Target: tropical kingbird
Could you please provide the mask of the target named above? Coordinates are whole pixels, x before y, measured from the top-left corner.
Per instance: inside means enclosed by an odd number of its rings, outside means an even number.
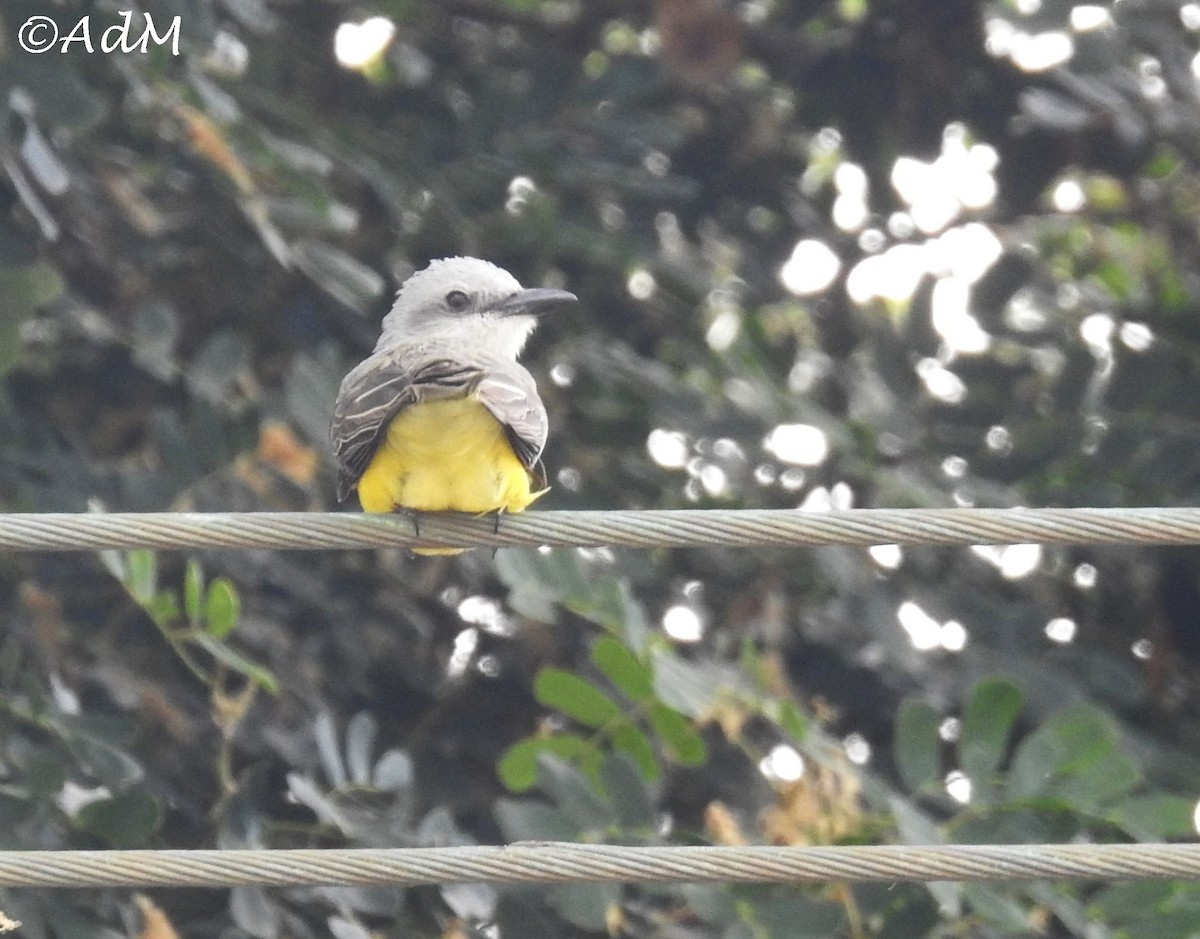
[[[546,475],[540,459],[547,437],[548,419],[532,375],[516,360],[536,324],[536,315],[553,305],[576,300],[574,294],[553,288],[523,288],[510,273],[484,260],[468,257],[437,259],[403,283],[391,310],[383,319],[381,336],[372,354],[345,376],[336,400],[330,434],[338,469],[337,495],[342,501],[355,489],[366,512],[451,510],[471,513],[520,512],[546,491]],[[461,549],[419,549],[420,554],[457,554]]]

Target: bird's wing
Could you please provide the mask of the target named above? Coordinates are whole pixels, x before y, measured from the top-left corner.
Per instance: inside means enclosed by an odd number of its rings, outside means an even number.
[[[337,493],[339,501],[347,498],[368,466],[380,442],[382,433],[389,421],[404,409],[420,401],[465,396],[479,382],[483,374],[480,368],[445,358],[430,359],[415,367],[387,351],[370,356],[348,373],[341,385],[336,401],[330,431],[330,438],[338,470]]]
[[[547,484],[547,477],[540,458],[546,442],[548,431],[548,418],[532,377],[520,364],[513,362],[490,367],[479,380],[474,391],[476,397],[504,428],[506,436],[516,455],[532,476],[537,489],[544,489]]]

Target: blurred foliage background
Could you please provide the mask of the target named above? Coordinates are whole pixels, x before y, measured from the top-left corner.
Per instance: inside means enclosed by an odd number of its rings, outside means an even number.
[[[7,2],[0,9],[0,506],[4,511],[334,509],[326,428],[339,378],[371,348],[395,287],[430,258],[472,253],[510,268],[524,283],[569,286],[583,302],[545,321],[526,355],[551,412],[549,508],[950,506],[1193,504],[1200,476],[1200,57],[1200,5],[1179,0],[361,0]],[[394,552],[8,556],[0,560],[0,848],[407,846],[556,838],[654,844],[1192,839],[1199,777],[1200,554],[1187,550],[1016,547],[497,553],[431,560]],[[1156,884],[896,885],[815,888],[615,887],[178,891],[0,892],[0,909],[28,936],[479,936],[844,937],[991,936],[1186,937],[1200,935],[1200,887]],[[177,41],[104,52],[104,29],[127,23],[127,46],[178,18]],[[30,16],[52,16],[60,41],[39,55],[21,48]]]

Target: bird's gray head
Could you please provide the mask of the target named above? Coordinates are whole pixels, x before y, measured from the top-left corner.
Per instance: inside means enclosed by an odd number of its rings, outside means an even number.
[[[453,257],[434,261],[408,278],[401,287],[391,310],[384,318],[377,351],[402,343],[434,339],[454,339],[461,336],[464,341],[513,358],[518,355],[536,324],[536,314],[552,305],[575,300],[574,295],[564,291],[545,288],[526,289],[508,272],[487,261],[471,257]]]

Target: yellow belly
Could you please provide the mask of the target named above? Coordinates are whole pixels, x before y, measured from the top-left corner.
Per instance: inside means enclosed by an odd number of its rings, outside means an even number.
[[[530,475],[512,449],[499,422],[478,401],[469,398],[420,403],[406,409],[390,422],[378,449],[357,485],[360,502],[366,512],[389,512],[399,508],[421,511],[460,511],[480,514],[499,510],[521,512],[543,492],[532,492]],[[459,553],[455,550],[425,551],[420,553]]]

